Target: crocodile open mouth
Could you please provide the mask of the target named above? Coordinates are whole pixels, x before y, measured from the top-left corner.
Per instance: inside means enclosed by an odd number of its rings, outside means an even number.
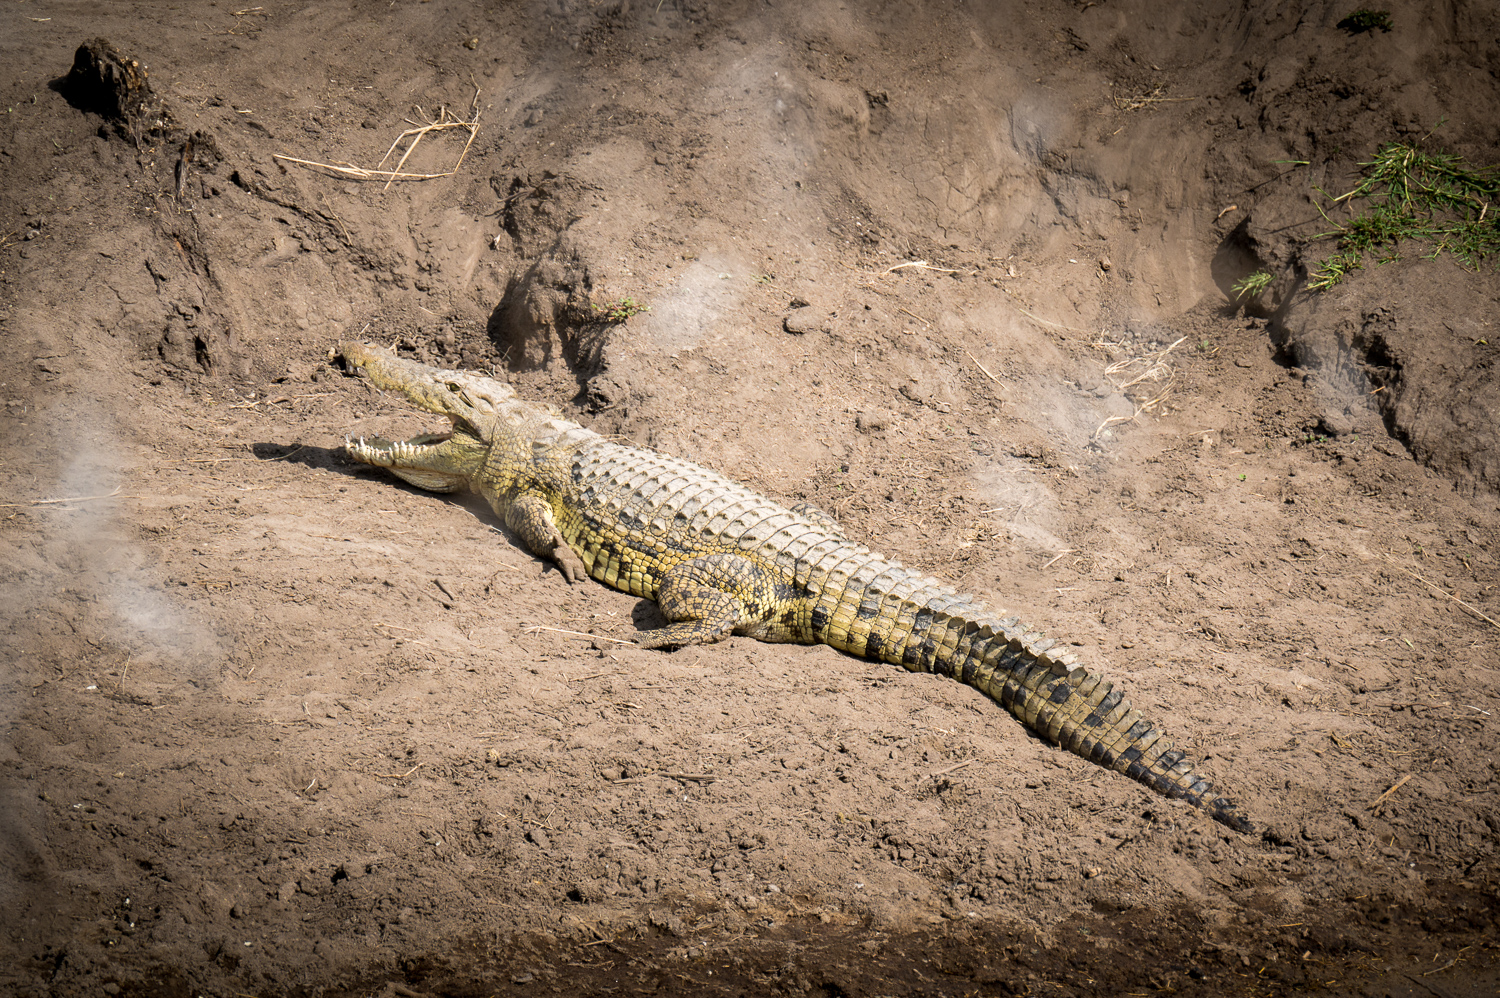
[[[345,452],[355,461],[387,469],[410,483],[431,491],[452,492],[466,485],[484,463],[489,448],[471,425],[461,417],[449,416],[454,426],[446,432],[426,433],[398,442],[381,438],[345,438]]]
[[[456,428],[447,432],[424,434],[403,441],[393,441],[378,437],[353,439],[346,436],[344,448],[354,458],[365,463],[380,465],[388,467],[399,463],[420,462],[437,453],[438,446],[451,440],[455,435]]]

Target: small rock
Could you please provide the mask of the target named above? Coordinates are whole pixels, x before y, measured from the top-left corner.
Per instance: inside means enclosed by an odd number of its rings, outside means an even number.
[[[1353,432],[1353,420],[1341,413],[1329,413],[1321,418],[1321,427],[1330,436],[1344,436]]]
[[[915,382],[900,385],[898,390],[900,394],[912,402],[926,405],[932,396],[931,386],[927,384]]]
[[[539,108],[535,108],[529,114],[525,122],[527,126],[535,126],[541,123],[543,119],[543,110]]]
[[[856,427],[860,432],[869,433],[881,431],[888,429],[890,424],[890,415],[880,412],[861,412],[856,414],[855,423]]]
[[[545,851],[550,849],[550,842],[548,838],[541,829],[534,828],[527,832],[527,839],[539,848]]]
[[[286,882],[279,886],[277,892],[277,899],[282,902],[287,902],[293,899],[297,893],[298,888],[295,882]]]
[[[823,318],[814,310],[810,308],[799,308],[788,313],[783,320],[783,325],[786,332],[796,335],[801,335],[819,331]]]
[[[276,379],[276,383],[300,383],[312,381],[313,365],[294,360],[288,362],[281,376]]]
[[[1252,366],[1252,362],[1248,359],[1244,357],[1236,357],[1234,362],[1237,367],[1247,369]]]

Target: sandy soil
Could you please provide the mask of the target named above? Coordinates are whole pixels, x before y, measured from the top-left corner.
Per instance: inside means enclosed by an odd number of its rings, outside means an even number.
[[[1350,35],[1329,3],[889,3],[591,0],[109,5],[23,0],[0,14],[0,359],[1,702],[0,991],[16,995],[964,994],[1496,994],[1500,872],[1500,471],[1497,276],[1410,254],[1316,298],[1296,290],[1327,245],[1313,192],[1347,190],[1377,143],[1427,136],[1481,164],[1500,146],[1500,17],[1487,2],[1391,3],[1395,31]],[[973,689],[831,652],[736,640],[668,654],[630,645],[656,608],[593,584],[573,587],[514,543],[479,499],[422,494],[345,459],[343,435],[424,433],[435,423],[326,363],[333,342],[362,334],[432,362],[494,370],[597,430],[692,459],[784,500],[815,500],[857,536],[1066,638],[1178,738],[1266,833],[1243,837],[1031,737]],[[455,175],[385,186],[272,157],[375,166],[399,133],[444,112],[480,123]],[[100,36],[147,67],[156,102],[122,121],[62,82],[80,45]],[[405,169],[449,172],[467,134],[427,134]],[[1278,282],[1247,308],[1228,287],[1262,265]],[[598,310],[627,297],[650,308],[617,324]]]

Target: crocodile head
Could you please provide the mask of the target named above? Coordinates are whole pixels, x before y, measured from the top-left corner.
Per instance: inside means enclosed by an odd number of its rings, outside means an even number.
[[[357,461],[385,468],[414,485],[431,491],[450,492],[463,487],[483,468],[497,434],[505,420],[504,409],[517,405],[513,391],[508,384],[466,372],[438,369],[400,358],[388,350],[371,344],[344,342],[330,352],[330,360],[341,355],[349,371],[361,371],[379,388],[402,393],[409,401],[429,412],[447,416],[452,424],[448,432],[424,434],[400,442],[376,438],[345,439],[345,451]]]

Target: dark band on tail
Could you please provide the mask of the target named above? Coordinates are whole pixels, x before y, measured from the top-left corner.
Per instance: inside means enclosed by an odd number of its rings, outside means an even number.
[[[1255,828],[1229,800],[1216,796],[1209,781],[1193,772],[1194,763],[1141,715],[1111,682],[1080,669],[1072,669],[1048,652],[1053,642],[1006,635],[990,626],[928,611],[930,623],[919,615],[904,657],[917,660],[926,670],[949,675],[988,694],[1031,731],[1081,757],[1132,778],[1165,797],[1187,801],[1236,832],[1251,834]]]

